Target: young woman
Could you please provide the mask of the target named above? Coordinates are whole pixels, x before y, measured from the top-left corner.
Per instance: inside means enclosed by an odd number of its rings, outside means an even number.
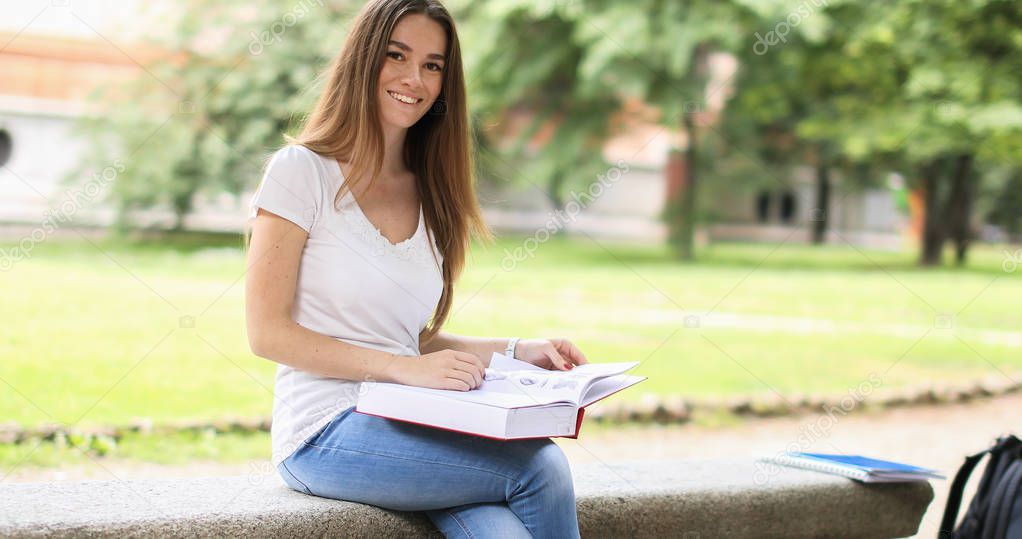
[[[474,193],[468,118],[460,48],[454,24],[447,10],[437,0],[373,0],[363,8],[329,71],[324,91],[298,136],[272,156],[251,206],[252,223],[246,284],[247,334],[254,354],[278,362],[272,423],[273,463],[289,487],[308,494],[370,504],[394,510],[424,511],[447,537],[579,537],[572,477],[564,453],[549,439],[500,441],[353,413],[363,382],[379,381],[458,391],[478,388],[492,352],[503,352],[548,369],[569,369],[587,360],[568,339],[511,339],[464,337],[439,331],[452,306],[453,285],[463,267],[470,236],[489,239]]]

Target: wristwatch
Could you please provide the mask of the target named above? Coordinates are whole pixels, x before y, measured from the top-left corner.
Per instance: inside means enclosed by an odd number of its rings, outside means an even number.
[[[515,350],[517,343],[520,339],[518,337],[514,337],[509,340],[506,350],[505,348],[504,355],[511,358],[515,358]]]

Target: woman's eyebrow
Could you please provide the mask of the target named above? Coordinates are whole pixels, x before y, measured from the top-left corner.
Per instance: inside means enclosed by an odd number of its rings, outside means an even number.
[[[390,40],[389,44],[397,47],[407,52],[411,52],[413,49],[406,44],[402,42],[395,40]],[[443,54],[433,53],[428,55],[427,54],[427,58],[433,59],[437,59],[442,61],[446,60]]]

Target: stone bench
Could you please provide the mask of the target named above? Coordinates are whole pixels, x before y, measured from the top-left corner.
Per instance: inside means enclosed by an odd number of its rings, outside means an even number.
[[[863,485],[844,478],[793,469],[775,468],[766,476],[753,460],[657,461],[573,465],[582,537],[772,538],[826,537],[873,538],[913,536],[934,492],[928,483]],[[275,474],[214,478],[0,484],[0,536],[156,536],[163,537],[230,536],[291,537],[306,536],[359,537],[441,536],[424,514],[387,511],[371,506],[308,496],[288,489]]]

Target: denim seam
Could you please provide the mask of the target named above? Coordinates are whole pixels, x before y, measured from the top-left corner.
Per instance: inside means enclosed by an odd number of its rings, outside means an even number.
[[[492,470],[465,465],[449,463],[438,461],[431,461],[390,454],[358,450],[315,445],[305,442],[307,446],[322,450],[331,451],[344,451],[398,459],[428,464],[436,464],[453,467],[464,468],[491,474],[513,481],[517,484],[521,484],[518,479]]]
[[[311,494],[311,490],[308,485],[307,485],[302,481],[294,474],[289,469],[286,464],[286,462],[282,461],[281,465],[288,474],[306,490],[305,494]]]
[[[334,411],[323,417],[329,417],[329,420],[327,421],[315,431],[305,437],[302,441],[306,443],[310,440],[315,440],[320,436],[337,420],[340,415],[353,406],[349,406]]]
[[[474,535],[465,523],[456,513],[449,510],[450,509],[445,509],[446,513],[451,516],[462,529],[469,538],[474,538]]]

